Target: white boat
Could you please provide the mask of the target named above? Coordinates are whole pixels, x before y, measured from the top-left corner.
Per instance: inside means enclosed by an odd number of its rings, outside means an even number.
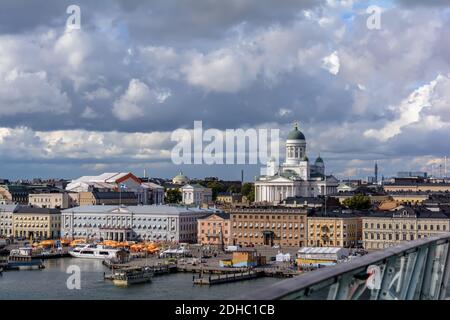
[[[86,245],[80,245],[76,246],[73,250],[69,251],[69,254],[73,257],[79,258],[100,259],[113,259],[117,258],[117,253],[122,250],[118,249],[110,248],[100,245],[92,244]]]

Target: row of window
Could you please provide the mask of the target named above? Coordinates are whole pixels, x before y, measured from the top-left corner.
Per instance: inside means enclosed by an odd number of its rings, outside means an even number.
[[[430,230],[445,231],[447,230],[447,226],[445,224],[441,225],[437,224],[436,225],[430,224],[431,225],[425,224],[418,224],[417,227],[418,230]],[[371,229],[374,229],[376,225],[376,229],[393,229],[394,225],[392,224],[377,224],[371,223],[370,226]],[[406,224],[402,224],[401,226],[403,230],[407,230],[408,229],[408,225]],[[410,230],[414,230],[415,228],[414,224],[409,224],[409,228]],[[395,224],[395,229],[400,229],[400,224]],[[369,228],[369,224],[365,223],[364,227],[367,229]]]
[[[265,220],[269,219],[276,220],[300,220],[300,222],[303,222],[305,217],[304,216],[294,215],[276,215],[278,216],[271,215],[273,216],[267,215],[233,215],[231,220],[244,219],[258,219]]]
[[[416,238],[415,234],[409,233],[396,234],[388,233],[389,234],[384,233],[380,234],[381,233],[365,232],[364,235],[364,240],[394,240],[398,241],[403,240],[401,241],[411,240],[415,240]],[[423,237],[431,236],[431,234],[427,235],[419,235],[421,234],[417,235],[417,239],[419,239]]]

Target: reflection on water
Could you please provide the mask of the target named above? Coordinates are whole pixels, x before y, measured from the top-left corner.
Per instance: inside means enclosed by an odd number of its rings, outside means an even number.
[[[46,268],[42,270],[30,271],[14,271],[4,272],[0,280],[0,299],[133,299],[224,299],[231,298],[249,291],[256,290],[281,280],[273,278],[261,278],[252,280],[212,286],[192,286],[192,273],[178,273],[154,277],[151,283],[136,285],[126,288],[115,287],[110,280],[103,281],[103,272],[110,271],[98,260],[88,260],[72,258],[49,260],[45,262]],[[81,290],[67,290],[66,282],[69,276],[66,271],[70,265],[76,265],[80,267],[81,273]]]

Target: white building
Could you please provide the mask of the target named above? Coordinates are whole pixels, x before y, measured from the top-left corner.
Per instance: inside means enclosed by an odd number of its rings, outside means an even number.
[[[182,203],[188,205],[197,205],[206,204],[212,201],[212,188],[206,188],[198,184],[194,184],[190,185],[189,184],[181,187],[182,197]]]
[[[62,217],[61,232],[62,237],[71,239],[76,238],[107,239],[119,241],[130,240],[164,241],[173,242],[186,242],[197,243],[197,219],[218,211],[214,209],[187,208],[182,206],[154,205],[126,206],[116,206],[110,205],[92,206],[88,205],[67,209],[61,212]]]
[[[154,191],[156,194],[155,196],[157,199],[160,194],[160,190],[154,190],[159,188],[156,188],[152,184],[142,185],[142,181],[130,172],[114,172],[112,173],[106,173],[96,176],[83,176],[70,182],[66,187],[66,191],[79,192],[86,192],[91,191],[94,189],[105,192],[110,191],[119,191],[119,187],[123,191],[134,192],[138,198],[138,203],[145,204],[162,203],[164,202],[152,202],[153,195]]]
[[[328,194],[335,193],[338,185],[338,180],[332,176],[326,176],[324,161],[319,155],[313,164],[310,163],[306,151],[306,139],[296,124],[294,128],[288,135],[286,143],[286,157],[285,161],[282,165],[278,166],[274,160],[269,160],[267,164],[266,175],[258,176],[255,183],[255,202],[267,202],[276,204],[289,197],[315,197]]]
[[[19,206],[20,205],[14,204],[0,204],[0,236],[6,237],[10,237],[13,236],[13,214]]]

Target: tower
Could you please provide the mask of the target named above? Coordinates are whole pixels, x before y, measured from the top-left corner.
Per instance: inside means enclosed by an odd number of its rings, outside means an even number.
[[[306,140],[304,135],[299,129],[296,122],[292,131],[288,135],[286,142],[286,165],[298,165],[300,161],[306,157]]]
[[[375,181],[376,185],[378,182],[378,165],[376,160],[375,162],[374,173]]]

